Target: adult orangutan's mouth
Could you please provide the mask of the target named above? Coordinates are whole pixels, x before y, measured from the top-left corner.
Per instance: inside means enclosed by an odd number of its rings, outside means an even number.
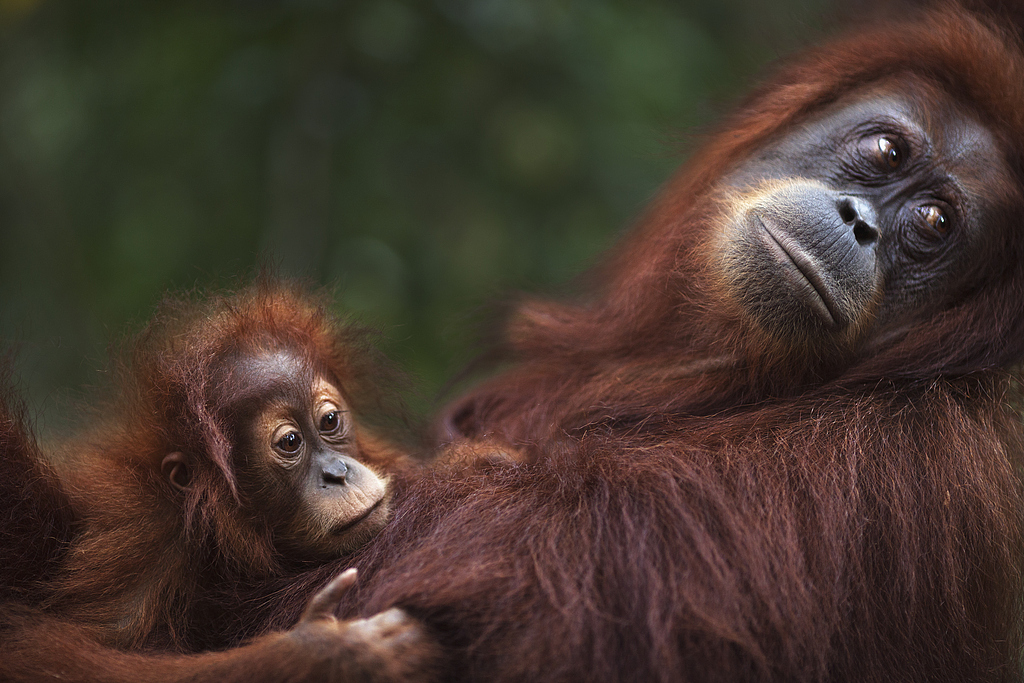
[[[794,287],[796,294],[826,322],[833,327],[839,326],[844,318],[839,312],[827,286],[819,275],[814,263],[792,238],[785,235],[758,216],[757,221],[766,237],[764,241]]]

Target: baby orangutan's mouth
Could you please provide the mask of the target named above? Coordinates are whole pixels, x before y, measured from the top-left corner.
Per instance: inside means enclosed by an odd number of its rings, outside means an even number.
[[[382,496],[379,500],[354,519],[342,524],[331,531],[331,535],[337,536],[342,535],[366,519],[385,502],[387,496]]]

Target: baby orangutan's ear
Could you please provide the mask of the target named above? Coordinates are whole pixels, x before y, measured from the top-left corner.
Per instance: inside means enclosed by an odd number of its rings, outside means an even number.
[[[180,491],[184,491],[188,490],[191,480],[191,476],[186,456],[181,452],[173,452],[165,456],[161,464],[161,471],[163,476],[170,484],[174,488]]]

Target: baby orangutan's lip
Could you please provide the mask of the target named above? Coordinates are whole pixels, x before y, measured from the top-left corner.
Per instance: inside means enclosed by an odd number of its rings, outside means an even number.
[[[381,497],[378,501],[368,508],[356,518],[337,527],[331,531],[331,535],[338,536],[343,534],[367,518],[383,504],[387,496],[381,496]]]

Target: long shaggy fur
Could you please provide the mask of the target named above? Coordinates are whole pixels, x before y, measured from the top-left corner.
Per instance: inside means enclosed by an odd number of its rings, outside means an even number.
[[[52,578],[65,555],[73,534],[74,518],[67,501],[52,471],[43,458],[31,433],[24,408],[16,398],[5,388],[0,396],[0,516],[0,602],[15,601],[31,604],[38,602],[46,593],[45,584]],[[0,372],[0,381],[3,387],[9,387],[8,375],[5,369]]]

